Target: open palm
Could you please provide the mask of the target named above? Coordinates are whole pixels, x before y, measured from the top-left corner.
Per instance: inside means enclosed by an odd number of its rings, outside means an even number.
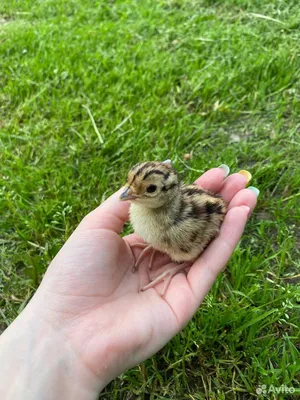
[[[224,170],[215,167],[201,176],[196,183],[209,190],[220,193],[229,204],[227,213],[219,235],[208,247],[187,273],[180,273],[173,278],[164,298],[160,296],[161,284],[144,292],[138,291],[149,279],[146,262],[136,273],[132,273],[133,255],[128,245],[141,240],[135,234],[123,238],[119,235],[128,217],[129,204],[119,201],[117,192],[84,219],[52,262],[34,299],[44,303],[43,315],[54,328],[61,333],[70,346],[76,353],[81,363],[106,383],[125,370],[139,363],[159,350],[189,321],[201,303],[219,273],[226,264],[240,238],[249,214],[256,204],[256,196],[254,192],[245,188],[246,178],[240,174],[234,174],[224,179]],[[159,256],[155,263],[165,264],[170,261]],[[134,250],[136,257],[140,250]]]

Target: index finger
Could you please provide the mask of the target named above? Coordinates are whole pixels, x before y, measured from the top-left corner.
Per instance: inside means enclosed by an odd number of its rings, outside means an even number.
[[[195,184],[202,187],[202,188],[210,191],[216,193],[220,190],[223,184],[223,182],[225,178],[228,174],[229,172],[229,168],[226,172],[225,168],[219,167],[217,168],[213,168],[207,171],[202,175],[195,181]]]

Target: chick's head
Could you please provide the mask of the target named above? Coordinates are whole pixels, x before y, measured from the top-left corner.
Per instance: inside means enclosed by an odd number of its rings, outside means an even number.
[[[130,169],[124,190],[120,197],[120,200],[129,200],[149,208],[156,208],[161,207],[169,203],[171,199],[175,196],[178,191],[179,185],[179,181],[177,171],[172,166],[171,162],[168,159],[167,161],[161,162],[156,161],[139,163]]]

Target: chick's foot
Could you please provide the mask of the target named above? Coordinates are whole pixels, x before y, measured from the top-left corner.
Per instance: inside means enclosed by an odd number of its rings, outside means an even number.
[[[159,283],[163,281],[164,281],[164,285],[161,294],[162,298],[164,296],[167,290],[173,276],[185,269],[191,266],[192,263],[189,261],[171,267],[154,279],[148,284],[141,288],[140,291],[144,291],[154,287],[155,286]]]

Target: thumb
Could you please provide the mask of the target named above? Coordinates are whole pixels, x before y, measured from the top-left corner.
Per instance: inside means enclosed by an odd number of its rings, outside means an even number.
[[[86,230],[99,229],[105,229],[113,231],[119,234],[122,230],[125,223],[129,218],[129,202],[123,202],[118,199],[122,191],[122,188],[115,193],[111,196],[98,207],[91,212],[83,219],[78,228]]]

